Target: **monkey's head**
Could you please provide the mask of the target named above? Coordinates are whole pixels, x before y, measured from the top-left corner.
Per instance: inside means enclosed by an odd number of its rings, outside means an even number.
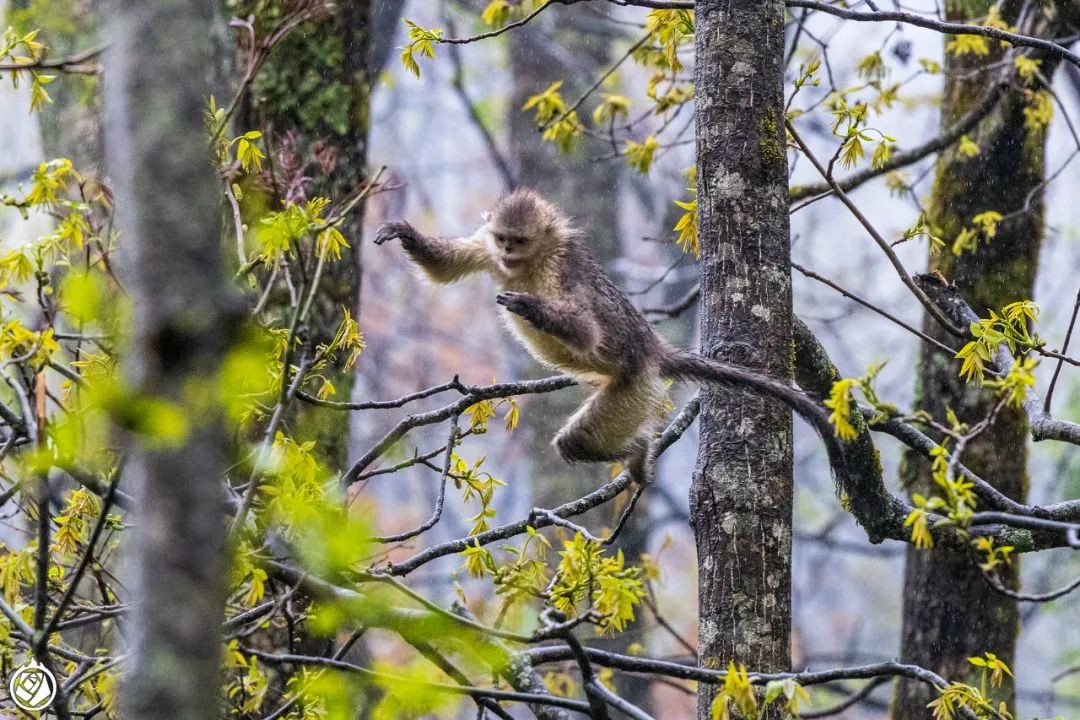
[[[557,241],[565,221],[557,208],[531,189],[519,189],[503,197],[492,210],[488,223],[488,228],[491,234],[495,257],[505,270],[513,274],[527,269],[532,266],[537,258],[547,255]]]

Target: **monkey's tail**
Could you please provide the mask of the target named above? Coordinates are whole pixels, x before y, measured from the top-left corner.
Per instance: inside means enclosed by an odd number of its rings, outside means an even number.
[[[824,409],[810,397],[792,386],[748,369],[729,364],[691,352],[679,349],[673,349],[662,357],[660,368],[661,374],[672,379],[684,381],[696,381],[708,385],[749,389],[777,399],[796,412],[814,428],[824,443],[833,469],[839,474],[845,465],[844,454]]]

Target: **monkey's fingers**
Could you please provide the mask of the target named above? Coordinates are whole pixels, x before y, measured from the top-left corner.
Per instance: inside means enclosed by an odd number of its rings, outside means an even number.
[[[511,292],[503,292],[496,295],[496,303],[507,308],[511,312],[520,314],[529,304],[529,299],[527,295],[523,293]]]
[[[381,245],[393,239],[407,237],[415,232],[411,225],[405,222],[398,222],[396,223],[384,223],[378,230],[374,242],[377,245]]]

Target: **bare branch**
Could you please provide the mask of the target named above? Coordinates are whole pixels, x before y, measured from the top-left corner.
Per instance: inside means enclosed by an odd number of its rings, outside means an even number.
[[[928,29],[947,35],[978,35],[1006,42],[1015,46],[1036,48],[1063,59],[1072,64],[1080,67],[1080,56],[1058,43],[1052,41],[1008,31],[996,27],[941,21],[915,13],[900,11],[884,11],[864,12],[851,10],[838,6],[812,0],[784,0],[787,7],[800,7],[818,11],[848,20],[863,22],[898,22]]]

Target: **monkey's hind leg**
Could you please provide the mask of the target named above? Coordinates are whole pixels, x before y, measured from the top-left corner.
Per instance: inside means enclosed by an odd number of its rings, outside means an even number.
[[[628,382],[613,382],[594,393],[568,421],[556,436],[554,443],[561,456],[568,462],[610,462],[626,460],[632,479],[641,485],[652,482],[651,426],[658,413],[664,390],[658,379],[640,377]]]

